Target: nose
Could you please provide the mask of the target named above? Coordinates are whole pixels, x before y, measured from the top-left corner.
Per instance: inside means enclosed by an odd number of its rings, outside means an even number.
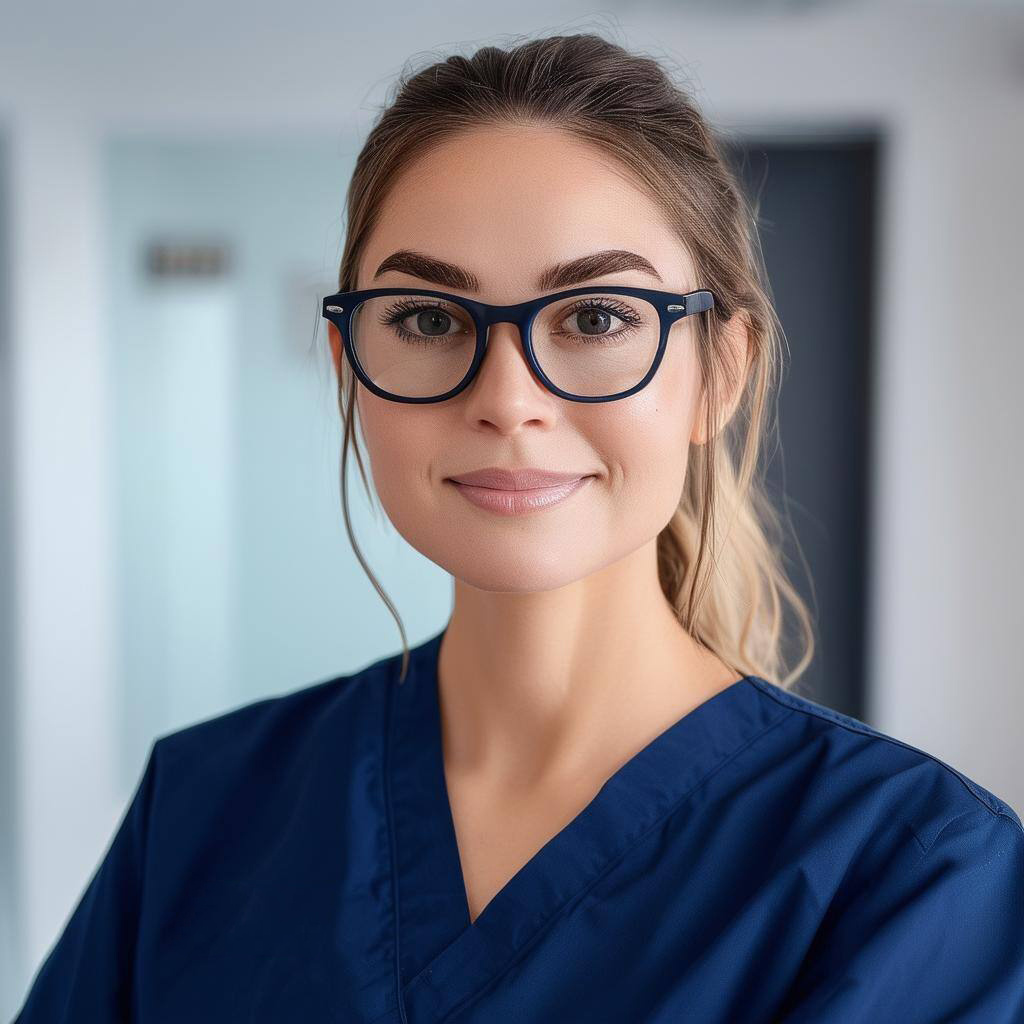
[[[535,377],[526,357],[525,351],[521,341],[519,328],[511,322],[499,322],[491,325],[488,329],[487,343],[484,357],[473,384],[478,385],[482,376],[506,378],[519,378],[530,383],[541,384]]]
[[[464,393],[467,416],[478,422],[488,421],[506,432],[514,429],[520,422],[551,418],[555,397],[535,375],[526,358],[517,326],[509,321],[490,325],[485,355],[474,379]]]

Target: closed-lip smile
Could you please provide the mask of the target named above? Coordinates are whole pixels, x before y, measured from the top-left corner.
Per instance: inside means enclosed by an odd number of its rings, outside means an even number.
[[[445,478],[473,504],[488,511],[504,515],[514,515],[549,507],[564,500],[595,478],[596,474],[558,472],[532,468],[510,470],[497,467],[490,467]]]

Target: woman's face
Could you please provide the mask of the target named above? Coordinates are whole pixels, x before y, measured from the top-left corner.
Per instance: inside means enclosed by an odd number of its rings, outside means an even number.
[[[690,441],[702,443],[698,369],[691,316],[674,323],[662,363],[652,381],[642,391],[613,402],[577,403],[555,396],[534,376],[523,355],[516,326],[504,322],[491,327],[487,355],[470,387],[443,403],[393,403],[357,386],[357,403],[377,493],[393,525],[412,546],[460,580],[486,591],[521,592],[555,589],[589,576],[653,541],[675,512],[683,490]],[[475,130],[438,147],[405,171],[391,191],[363,252],[357,288],[404,286],[439,289],[497,304],[514,304],[555,289],[538,289],[537,280],[553,266],[610,250],[633,252],[652,265],[661,281],[635,266],[592,277],[594,284],[632,285],[682,293],[700,287],[687,252],[650,200],[608,157],[561,131],[544,127]],[[504,516],[472,504],[447,477],[489,466],[518,469],[528,467],[596,476],[560,503],[522,514]],[[382,261],[402,249],[460,266],[477,278],[479,289],[448,286],[395,269],[374,276]],[[338,328],[329,327],[336,368],[341,355]]]

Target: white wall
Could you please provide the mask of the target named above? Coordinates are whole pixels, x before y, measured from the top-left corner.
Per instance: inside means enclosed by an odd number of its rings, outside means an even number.
[[[326,3],[132,5],[122,2],[66,6],[58,18],[41,5],[0,14],[0,116],[10,140],[16,564],[17,815],[21,956],[0,979],[0,1014],[11,1012],[112,834],[129,792],[116,763],[116,651],[111,408],[102,297],[105,293],[102,154],[107,136],[136,128],[155,134],[224,136],[239,131],[265,139],[321,132],[354,150],[406,58],[499,40],[502,33],[597,29],[653,54],[675,58],[695,76],[698,100],[718,127],[764,134],[857,124],[881,125],[885,130],[876,395],[872,579],[871,722],[936,754],[1024,810],[1024,698],[1016,645],[1021,626],[1024,545],[1017,524],[1024,494],[1020,456],[1024,346],[1020,325],[1024,73],[1019,62],[1022,14],[856,4],[790,18],[714,18],[633,5],[615,19],[589,16],[587,8],[516,5],[514,20],[480,5],[435,4],[382,18]],[[382,580],[406,617],[411,642],[426,633],[410,620],[412,594],[382,573]],[[394,627],[384,626],[378,654],[398,648]],[[346,182],[338,181],[338,217]],[[325,244],[325,267],[337,258]]]

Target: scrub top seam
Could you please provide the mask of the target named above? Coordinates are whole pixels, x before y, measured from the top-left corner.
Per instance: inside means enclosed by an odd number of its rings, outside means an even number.
[[[394,973],[396,1004],[402,1024],[407,1024],[405,1001],[401,980],[400,913],[398,888],[397,853],[392,802],[391,767],[392,738],[395,700],[394,693],[395,681],[388,677],[386,688],[386,708],[384,717],[383,746],[385,801],[387,829],[391,862],[389,868],[391,880],[393,927]],[[395,1007],[391,1007],[383,1016],[391,1013]]]
[[[988,810],[993,816],[1005,818],[1024,835],[1024,825],[1015,817],[998,807],[994,807],[961,772],[935,755],[902,740],[879,731],[864,723],[857,725],[833,709],[817,704],[809,699],[783,690],[781,695],[775,692],[767,682],[753,677],[752,682],[763,692],[781,706],[818,718],[857,734],[884,740],[928,758],[953,774],[976,801]]]
[[[581,899],[608,874],[621,864],[630,852],[643,841],[667,819],[676,812],[712,777],[727,766],[750,746],[789,719],[794,709],[787,708],[788,713],[768,724],[705,774],[623,849],[616,858],[612,861],[582,888],[576,891],[555,908],[533,934],[498,970],[494,975],[477,990],[463,999],[438,1020],[436,1024],[443,1024],[478,1000],[519,962],[539,940],[563,915],[567,907]],[[427,972],[425,968],[409,982],[409,988]]]

